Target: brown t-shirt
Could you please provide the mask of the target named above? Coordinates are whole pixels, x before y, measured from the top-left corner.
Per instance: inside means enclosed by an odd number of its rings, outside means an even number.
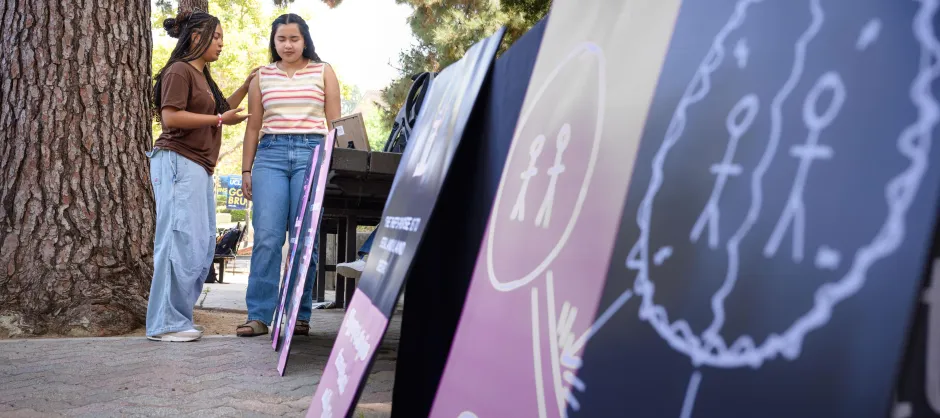
[[[162,108],[170,107],[198,114],[216,115],[215,100],[204,74],[186,62],[178,62],[165,69],[163,73],[161,90]],[[173,151],[205,168],[209,175],[213,174],[219,155],[221,143],[221,128],[213,125],[194,129],[169,129],[163,124],[163,131],[154,146]]]

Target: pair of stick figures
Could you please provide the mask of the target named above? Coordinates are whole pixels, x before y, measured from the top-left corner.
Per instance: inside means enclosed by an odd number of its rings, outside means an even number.
[[[802,261],[804,252],[805,206],[803,195],[810,166],[815,159],[827,160],[833,158],[834,152],[831,147],[819,144],[819,138],[822,131],[832,123],[844,103],[846,94],[845,87],[838,73],[830,71],[822,75],[817,81],[804,101],[802,115],[809,132],[805,143],[792,146],[789,154],[800,161],[794,183],[790,191],[785,209],[764,249],[765,256],[770,257],[775,255],[787,230],[793,227],[793,258],[796,263]],[[742,166],[732,161],[740,139],[751,126],[759,109],[759,102],[756,95],[750,94],[743,97],[729,113],[726,123],[730,136],[729,143],[722,161],[712,166],[710,172],[716,176],[716,182],[709,200],[691,232],[690,237],[693,242],[697,241],[707,226],[709,247],[715,249],[718,245],[718,228],[720,215],[718,202],[728,178],[742,174]],[[831,92],[831,99],[825,110],[820,114],[817,107],[824,92]],[[827,261],[833,257],[825,257]]]
[[[556,190],[559,176],[566,170],[562,160],[564,153],[570,143],[571,133],[571,124],[565,123],[558,132],[555,143],[556,149],[554,164],[545,172],[550,178],[549,185],[536,215],[535,222],[536,226],[548,229],[550,223]],[[531,142],[529,150],[529,162],[527,168],[520,175],[522,182],[521,188],[510,214],[510,220],[525,221],[526,203],[526,197],[530,180],[539,173],[537,163],[543,151],[546,140],[545,135],[540,134]]]

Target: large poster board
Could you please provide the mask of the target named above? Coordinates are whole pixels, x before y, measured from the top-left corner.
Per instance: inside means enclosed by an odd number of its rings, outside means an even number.
[[[678,7],[678,1],[653,0],[612,3],[555,0],[551,12],[497,192],[462,315],[431,414],[435,417],[525,417],[558,416],[568,385],[560,360],[559,342],[575,343],[575,336],[588,331],[600,292],[629,180],[634,157]]]
[[[443,70],[435,79],[423,105],[410,141],[398,169],[359,287],[354,294],[325,370],[318,385],[307,416],[348,416],[353,410],[378,347],[384,335],[411,266],[411,261],[421,242],[427,220],[431,216],[452,160],[455,156],[482,83],[490,70],[494,56],[505,31],[501,27],[497,33],[471,47],[462,59]]]
[[[290,252],[279,285],[278,305],[275,310],[271,330],[272,348],[277,352],[283,341],[281,330],[284,324],[284,308],[288,299],[287,295],[288,291],[292,286],[303,259],[304,248],[303,241],[299,239],[303,234],[304,230],[310,226],[309,209],[311,201],[311,191],[315,184],[317,162],[320,161],[320,152],[323,147],[316,147],[313,152],[306,166],[306,179],[298,207],[298,212],[294,220],[293,231],[289,242]]]
[[[940,114],[934,84],[940,72],[940,48],[934,27],[938,2],[826,1],[763,2],[759,1],[684,2],[641,146],[636,167],[602,301],[608,321],[587,345],[579,378],[588,389],[580,395],[582,417],[600,413],[615,402],[637,402],[637,414],[684,416],[765,417],[817,416],[888,417],[900,364],[923,279],[937,212],[938,171],[936,147],[932,147]],[[613,376],[627,370],[634,374],[656,372],[661,379],[642,382],[635,378],[615,389]],[[661,402],[641,403],[636,389],[641,385]],[[632,295],[619,311],[610,303],[621,295]]]
[[[293,287],[286,287],[282,292],[282,298],[281,305],[285,307],[277,312],[281,315],[275,317],[275,326],[279,330],[277,338],[282,340],[278,365],[278,371],[283,376],[290,353],[290,347],[296,322],[300,307],[309,269],[313,260],[312,255],[314,247],[319,236],[318,232],[322,213],[322,207],[331,160],[336,132],[334,128],[330,132],[321,148],[322,155],[319,160],[313,159],[316,164],[311,163],[311,169],[318,166],[314,186],[311,186],[312,203],[305,221],[307,225],[298,238],[303,236],[302,245],[302,257],[299,261],[299,268],[295,277],[291,278],[294,283]],[[284,305],[285,298],[288,303]]]
[[[676,19],[651,22],[672,32],[669,48],[656,57],[638,58],[636,53],[649,46],[625,44],[636,38],[649,43],[651,31],[605,36],[594,7],[611,16],[628,11],[647,20],[673,4],[629,2],[616,12],[606,4],[556,0],[541,55],[573,42],[556,33],[589,26],[619,46],[615,50],[635,63],[664,62],[652,102],[642,107],[609,102],[606,113],[617,115],[620,129],[632,126],[629,116],[648,113],[633,168],[629,193],[616,223],[582,223],[572,231],[616,229],[612,255],[599,270],[592,250],[610,248],[611,241],[597,240],[579,251],[578,270],[563,271],[560,256],[514,300],[500,294],[499,258],[513,256],[512,267],[527,273],[526,261],[543,240],[530,232],[515,251],[483,251],[432,417],[536,416],[751,417],[883,417],[926,412],[925,402],[894,402],[895,384],[915,307],[935,293],[921,290],[937,214],[938,188],[936,125],[940,118],[935,82],[940,73],[940,45],[934,24],[940,2],[704,0],[683,2]],[[498,197],[489,233],[501,234]],[[571,296],[601,285],[594,299]],[[633,97],[634,91],[609,88],[611,96]],[[531,323],[512,327],[525,313],[531,307]],[[503,182],[514,182],[515,170],[506,170]],[[618,22],[614,27],[626,31],[636,27]],[[568,277],[576,290],[560,287]],[[940,381],[928,370],[926,383]]]

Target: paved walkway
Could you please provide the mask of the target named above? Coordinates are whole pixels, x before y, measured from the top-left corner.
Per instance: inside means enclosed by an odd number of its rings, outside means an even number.
[[[233,312],[247,312],[245,297],[247,288],[250,257],[240,257],[226,265],[223,283],[212,283],[204,285],[203,294],[195,306],[202,309],[219,310]],[[325,290],[325,299],[330,302],[323,304],[314,304],[315,309],[319,305],[333,306],[331,302],[335,300],[335,290]]]
[[[317,310],[311,321],[311,336],[295,338],[285,377],[279,376],[276,371],[277,355],[271,348],[269,338],[207,337],[192,343],[158,343],[139,338],[41,339],[0,341],[0,417],[60,416],[197,416],[201,417],[230,416],[248,417],[303,416],[315,390],[343,316],[341,310]],[[400,330],[400,320],[396,319],[392,323],[372,370],[355,416],[381,417],[389,415],[396,354]]]

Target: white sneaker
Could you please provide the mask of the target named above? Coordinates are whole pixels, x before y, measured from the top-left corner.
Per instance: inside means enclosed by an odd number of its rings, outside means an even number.
[[[359,279],[366,265],[365,258],[351,262],[345,263],[341,263],[336,265],[336,273],[348,278],[352,278]]]
[[[204,326],[200,325],[196,325],[194,324],[193,328],[201,333],[202,333],[205,331]]]
[[[194,329],[183,331],[166,333],[154,336],[148,336],[147,338],[152,341],[167,342],[188,342],[195,341],[201,338],[203,332]]]

